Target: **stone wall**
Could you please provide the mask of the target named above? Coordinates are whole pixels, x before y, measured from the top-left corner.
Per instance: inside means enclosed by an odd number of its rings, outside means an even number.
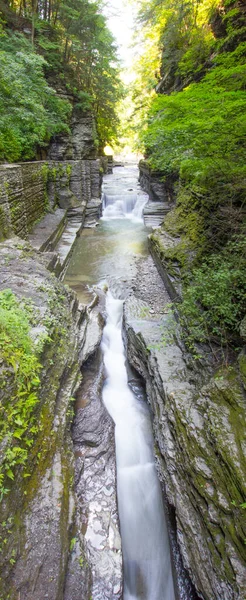
[[[147,395],[151,407],[158,465],[161,480],[164,484],[167,498],[175,510],[178,541],[184,564],[189,572],[198,594],[204,600],[245,600],[246,578],[246,530],[245,509],[246,487],[245,434],[246,346],[229,366],[225,359],[218,363],[218,346],[213,345],[196,347],[197,357],[193,358],[184,345],[184,330],[181,337],[180,325],[171,317],[169,309],[170,298],[161,296],[161,287],[155,289],[153,272],[148,265],[143,271],[139,269],[134,284],[134,293],[125,301],[124,320],[127,342],[128,359],[145,380]],[[177,241],[161,229],[150,236],[150,249],[165,285],[172,298],[176,300],[181,288],[179,266],[174,252]],[[240,330],[242,341],[246,341],[245,323],[243,320]],[[148,280],[144,281],[144,270],[148,275]]]
[[[66,208],[83,206],[85,208],[89,200],[100,198],[101,179],[99,159],[56,162],[54,161],[41,161],[0,166],[0,242],[15,233],[25,240],[37,221],[43,217],[47,211],[53,211],[55,207]]]
[[[13,233],[17,233],[20,237],[25,238],[33,223],[43,215],[47,207],[45,200],[45,185],[42,168],[44,163],[27,163],[23,164],[3,165],[0,168],[0,240],[4,239]]]

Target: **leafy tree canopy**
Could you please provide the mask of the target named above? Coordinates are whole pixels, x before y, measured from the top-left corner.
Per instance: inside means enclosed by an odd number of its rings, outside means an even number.
[[[43,72],[45,62],[43,58],[32,51],[31,43],[20,34],[7,35],[2,33],[0,39],[0,68],[1,72],[0,85],[0,158],[11,162],[23,159],[32,159],[35,155],[35,151],[38,146],[46,145],[52,135],[60,131],[68,131],[67,118],[71,110],[71,105],[58,97],[54,90],[48,85]]]
[[[2,64],[0,85],[3,92],[2,111],[4,122],[0,121],[1,149],[0,157],[10,161],[31,158],[35,155],[36,145],[46,145],[53,134],[68,129],[69,104],[58,97],[66,95],[83,111],[92,110],[96,118],[100,146],[116,137],[117,121],[115,106],[122,93],[122,86],[119,79],[117,53],[112,35],[107,27],[105,18],[101,13],[101,5],[99,1],[81,0],[18,0],[14,3],[7,0],[0,5],[5,23],[1,36]],[[17,81],[13,86],[9,85],[13,80]],[[10,33],[18,28],[18,33]],[[55,88],[59,95],[50,89]]]

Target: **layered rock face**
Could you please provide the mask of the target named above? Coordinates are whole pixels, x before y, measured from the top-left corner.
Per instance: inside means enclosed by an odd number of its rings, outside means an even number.
[[[18,375],[19,365],[4,358],[0,362],[0,388],[1,418],[9,420],[14,432],[0,439],[0,463],[3,468],[4,478],[0,477],[1,494],[0,517],[2,524],[0,532],[0,600],[79,600],[120,598],[122,594],[122,557],[116,505],[115,472],[115,454],[112,422],[101,402],[102,361],[91,394],[86,391],[87,374],[81,388],[81,367],[97,350],[100,343],[104,321],[96,301],[89,307],[79,305],[74,293],[59,282],[54,273],[61,278],[68,263],[76,237],[84,226],[94,226],[101,213],[101,161],[96,159],[94,122],[92,116],[73,113],[72,136],[65,136],[51,143],[49,160],[0,166],[0,241],[9,239],[0,244],[0,291],[10,289],[27,313],[32,325],[30,333],[34,344],[33,355],[39,358],[40,367],[37,403],[34,383],[30,380],[30,397],[24,403],[24,414],[29,401],[36,403],[31,423],[25,418],[27,455],[24,462],[14,457],[19,447],[20,457],[25,452],[21,447],[24,432],[21,417],[14,418],[18,406],[23,404],[21,393],[16,387],[15,368]],[[71,426],[77,394],[84,401],[79,405],[74,427],[75,461],[71,433]],[[7,465],[11,459],[11,470]]]
[[[53,212],[58,207],[66,211],[68,216],[78,215],[82,225],[86,216],[91,214],[94,219],[100,217],[101,205],[101,186],[100,159],[92,160],[79,160],[60,162],[43,162],[45,161],[0,166],[0,241],[15,234],[25,239],[32,230],[35,224],[49,211]]]
[[[139,179],[142,189],[148,193],[149,199],[143,210],[144,220],[147,226],[155,227],[160,225],[163,221],[165,215],[170,211],[174,204],[175,195],[174,192],[174,181],[163,180],[161,173],[151,171],[147,161],[141,160],[139,164]]]
[[[1,558],[1,597],[14,599],[19,597],[28,599],[49,598],[49,600],[62,598],[66,564],[69,552],[70,530],[72,524],[74,507],[74,499],[72,491],[72,478],[73,458],[71,441],[69,435],[69,422],[71,418],[70,401],[80,381],[80,373],[78,355],[80,344],[80,326],[83,316],[78,309],[78,304],[73,292],[65,290],[55,277],[46,270],[47,255],[38,255],[26,244],[17,238],[1,245],[1,282],[0,289],[11,288],[18,298],[27,299],[33,310],[33,326],[31,334],[36,346],[40,345],[39,358],[42,368],[40,376],[41,381],[39,402],[36,411],[36,422],[38,427],[25,471],[30,475],[25,478],[23,470],[16,465],[14,481],[9,480],[6,485],[11,490],[1,503],[1,523],[9,524],[7,542],[2,549]],[[10,368],[9,377],[3,372],[2,402],[11,395],[12,372]],[[2,526],[1,539],[7,534]]]
[[[80,160],[86,158],[90,158],[94,159],[96,156],[95,142],[96,136],[96,128],[94,116],[90,113],[83,113],[79,110],[74,109],[73,112],[71,122],[71,134],[65,134],[56,136],[50,146],[48,153],[48,159],[56,161],[73,160]]]
[[[74,457],[70,431],[74,402],[81,380],[80,365],[94,353],[100,342],[103,324],[99,309],[79,306],[74,292],[63,286],[46,267],[52,265],[52,255],[38,253],[17,237],[1,244],[0,265],[0,291],[10,287],[22,306],[27,306],[31,321],[31,336],[40,364],[38,397],[31,429],[27,427],[26,440],[30,439],[27,462],[24,467],[17,463],[12,468],[12,475],[1,482],[2,490],[0,539],[1,543],[0,560],[1,564],[0,597],[5,600],[74,600],[81,598],[89,600],[93,590],[97,589],[97,595],[93,593],[93,598],[110,598],[114,586],[116,597],[120,597],[121,583],[121,554],[116,509],[116,495],[114,483],[114,446],[112,438],[112,422],[106,414],[98,394],[95,401],[91,398],[87,398],[88,417],[81,417],[82,406],[78,413],[79,424],[75,426],[76,442],[79,446],[78,487],[74,489]],[[15,411],[15,403],[21,402],[21,396],[16,395],[15,370],[18,366],[12,366],[3,359],[0,366],[0,397],[3,410],[13,397],[11,406]],[[105,490],[103,508],[98,518],[100,522],[100,539],[104,542],[94,549],[98,533],[98,521],[85,523],[80,516],[80,511],[89,518],[90,511],[97,510],[94,483],[96,475],[101,469],[100,484]],[[22,439],[21,420],[14,427],[20,429],[17,438],[3,438],[0,450],[1,462],[9,460],[11,449]],[[90,451],[93,441],[85,434],[90,424],[90,416],[94,406],[91,402],[96,402],[99,418],[98,429],[94,432],[96,452]],[[96,565],[90,557],[93,552],[97,555]],[[106,457],[111,457],[105,472]],[[81,419],[88,423],[81,428]]]
[[[147,268],[142,264],[135,287],[137,291],[128,298],[125,304],[124,317],[128,358],[130,362],[146,381],[147,394],[153,413],[153,423],[160,476],[164,484],[169,502],[175,507],[178,540],[184,563],[189,572],[200,597],[206,600],[244,600],[246,587],[245,506],[246,441],[245,436],[245,353],[240,355],[239,362],[229,368],[223,367],[216,373],[197,368],[178,341],[178,328],[175,322],[171,322],[165,305],[168,301],[167,293],[160,291],[161,279],[155,284],[155,277],[151,275],[151,291],[146,278]]]
[[[47,207],[47,200],[45,197],[45,180],[42,169],[44,163],[28,163],[16,165],[4,165],[0,166],[0,241],[14,233],[18,234],[21,238],[26,238],[28,232],[36,220],[42,217]]]
[[[99,350],[96,355],[89,359],[83,371],[83,381],[78,391],[77,398],[76,416],[74,421],[72,434],[75,454],[75,475],[77,506],[76,517],[76,528],[82,540],[84,557],[83,566],[90,565],[90,596],[95,600],[122,599],[122,565],[121,542],[118,524],[118,515],[115,489],[116,473],[114,439],[114,425],[101,400],[101,390],[103,379],[103,365],[101,353]],[[85,584],[86,578],[81,577],[77,557],[79,536],[77,536],[75,546],[70,558],[67,576],[64,600],[80,600],[85,597]]]

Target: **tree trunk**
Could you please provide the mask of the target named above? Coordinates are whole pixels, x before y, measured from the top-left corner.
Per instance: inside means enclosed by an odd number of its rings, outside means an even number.
[[[34,47],[35,29],[35,23],[37,11],[38,4],[38,0],[32,0],[32,46]]]

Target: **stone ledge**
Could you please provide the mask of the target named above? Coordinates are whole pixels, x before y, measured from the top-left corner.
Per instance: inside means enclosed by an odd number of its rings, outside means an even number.
[[[36,224],[32,231],[28,236],[28,240],[35,249],[42,252],[47,251],[52,251],[56,246],[64,230],[66,223],[66,215],[67,211],[63,209],[58,208],[54,213],[49,213],[45,215],[40,222]]]

